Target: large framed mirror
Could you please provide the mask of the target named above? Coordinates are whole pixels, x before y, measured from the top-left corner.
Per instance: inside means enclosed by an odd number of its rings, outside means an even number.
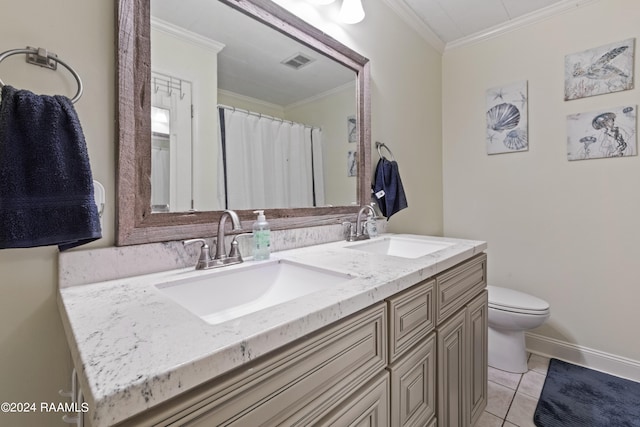
[[[215,225],[224,209],[235,209],[247,230],[255,218],[254,210],[266,209],[272,230],[352,222],[360,206],[370,202],[370,131],[369,60],[268,0],[119,0],[117,12],[118,149],[116,245],[128,245],[216,235]],[[273,132],[280,139],[260,138]]]

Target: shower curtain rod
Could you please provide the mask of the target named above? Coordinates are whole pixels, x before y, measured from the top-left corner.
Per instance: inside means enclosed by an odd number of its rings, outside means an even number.
[[[274,117],[260,113],[255,112],[222,104],[218,104],[217,107],[229,110],[241,112],[250,115],[256,116],[256,117],[269,119],[283,123],[286,123],[294,125],[298,124],[310,129],[316,129],[321,131],[322,129],[321,127],[317,127],[282,119],[280,118]]]

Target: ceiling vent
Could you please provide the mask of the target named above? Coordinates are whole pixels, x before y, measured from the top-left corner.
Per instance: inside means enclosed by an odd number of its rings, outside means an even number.
[[[297,53],[291,57],[281,61],[281,63],[292,68],[297,70],[309,64],[316,60],[302,53]]]

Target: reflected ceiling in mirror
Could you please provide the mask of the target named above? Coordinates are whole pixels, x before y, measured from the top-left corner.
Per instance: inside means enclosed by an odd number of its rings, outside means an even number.
[[[204,97],[203,93],[213,93],[217,103],[233,103],[237,110],[259,110],[261,108],[277,106],[276,109],[288,110],[285,117],[272,110],[256,111],[259,114],[277,117],[282,120],[309,125],[306,128],[323,128],[326,199],[317,199],[306,205],[293,204],[274,206],[268,212],[273,229],[336,223],[343,219],[353,218],[358,206],[369,201],[370,152],[368,60],[268,0],[208,0],[202,4],[197,0],[164,2],[162,0],[153,0],[153,18],[148,0],[118,0],[118,131],[119,135],[117,245],[216,235],[212,223],[218,220],[222,209],[229,207],[237,210],[243,221],[253,221],[252,210],[265,207],[265,203],[233,206],[216,204],[214,200],[204,200],[199,206],[198,194],[213,194],[220,204],[221,196],[239,193],[226,188],[220,190],[221,179],[212,185],[212,179],[194,180],[189,196],[177,213],[154,213],[151,200],[153,200],[151,153],[154,139],[163,132],[151,132],[152,103],[154,115],[173,126],[174,120],[170,113],[167,121],[165,106],[152,99],[161,89],[154,76],[164,77],[173,86],[172,71],[161,59],[156,62],[149,40],[158,28],[166,35],[178,28],[198,37],[216,49],[214,89],[206,89],[203,81],[196,82],[193,76],[182,76],[185,96],[190,95],[195,106],[197,126],[194,126],[193,140],[209,140],[217,136],[217,125],[200,136],[195,134],[204,126],[220,119],[219,112],[198,117],[197,101]],[[322,118],[318,110],[311,114],[301,110],[315,99],[325,98],[346,89],[350,91],[349,99],[340,103],[346,108],[337,115],[333,124]],[[301,70],[307,74],[306,84],[295,80],[285,72],[275,73],[274,77],[251,76],[250,70],[267,69],[266,62],[275,62],[274,67],[286,67],[279,63],[301,54],[312,58],[311,64],[292,72],[302,75]],[[219,177],[220,156],[217,156],[217,142],[209,144],[209,152],[195,144],[187,157],[210,160],[207,166],[211,176]],[[238,41],[206,29],[212,14],[225,16],[225,25],[242,28],[245,37]],[[285,49],[276,53],[263,46],[250,52],[257,39],[271,40],[262,33],[266,30],[281,36],[279,41],[267,41]],[[329,141],[340,140],[340,154],[333,159]],[[355,178],[349,176],[348,157],[358,166]],[[258,66],[250,66],[240,55],[248,55],[257,59]],[[206,168],[193,162],[194,176],[199,176]],[[347,195],[344,191],[334,195],[331,185],[342,190],[352,185]],[[330,135],[332,125],[344,135]],[[166,142],[170,146],[171,131],[167,132],[165,124],[160,125],[170,137]],[[240,18],[259,25],[240,24]],[[356,143],[348,143],[350,130]],[[213,3],[222,10],[208,9]],[[197,11],[186,13],[191,6]],[[176,91],[182,95],[179,82]],[[238,72],[238,64],[246,64]],[[276,81],[285,77],[283,84]]]
[[[219,45],[217,76],[219,89],[242,95],[279,106],[288,106],[323,94],[355,81],[354,71],[326,56],[244,14],[218,1],[208,0],[151,0],[152,23],[166,23],[173,26],[178,31],[185,30],[185,38],[194,35],[193,41],[197,42],[197,37],[201,37],[200,42],[204,45]],[[293,59],[299,54],[309,58],[308,62],[302,59],[301,68],[295,69],[283,64],[286,60]]]

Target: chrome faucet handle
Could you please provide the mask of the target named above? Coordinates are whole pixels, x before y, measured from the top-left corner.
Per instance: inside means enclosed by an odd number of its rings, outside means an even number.
[[[361,218],[363,213],[368,210],[370,214],[374,217],[377,215],[372,205],[363,205],[360,209],[357,215],[356,228],[356,233],[355,240],[363,240],[371,238],[366,231],[365,223],[362,222]]]
[[[355,236],[353,223],[346,221],[342,223],[344,235],[346,241],[350,242],[354,240]]]
[[[227,259],[234,261],[238,261],[240,264],[243,260],[239,248],[239,243],[237,239],[240,237],[251,236],[254,234],[252,233],[241,233],[236,235],[235,235],[231,243],[231,248]]]
[[[199,258],[195,266],[196,270],[205,269],[209,266],[210,258],[209,246],[204,239],[190,239],[182,242],[185,247],[190,244],[201,243],[201,248]]]
[[[227,258],[227,259],[234,260],[238,260],[239,262],[243,262],[243,260],[238,247],[239,244],[237,240],[234,238],[231,243],[231,246],[229,254]]]

